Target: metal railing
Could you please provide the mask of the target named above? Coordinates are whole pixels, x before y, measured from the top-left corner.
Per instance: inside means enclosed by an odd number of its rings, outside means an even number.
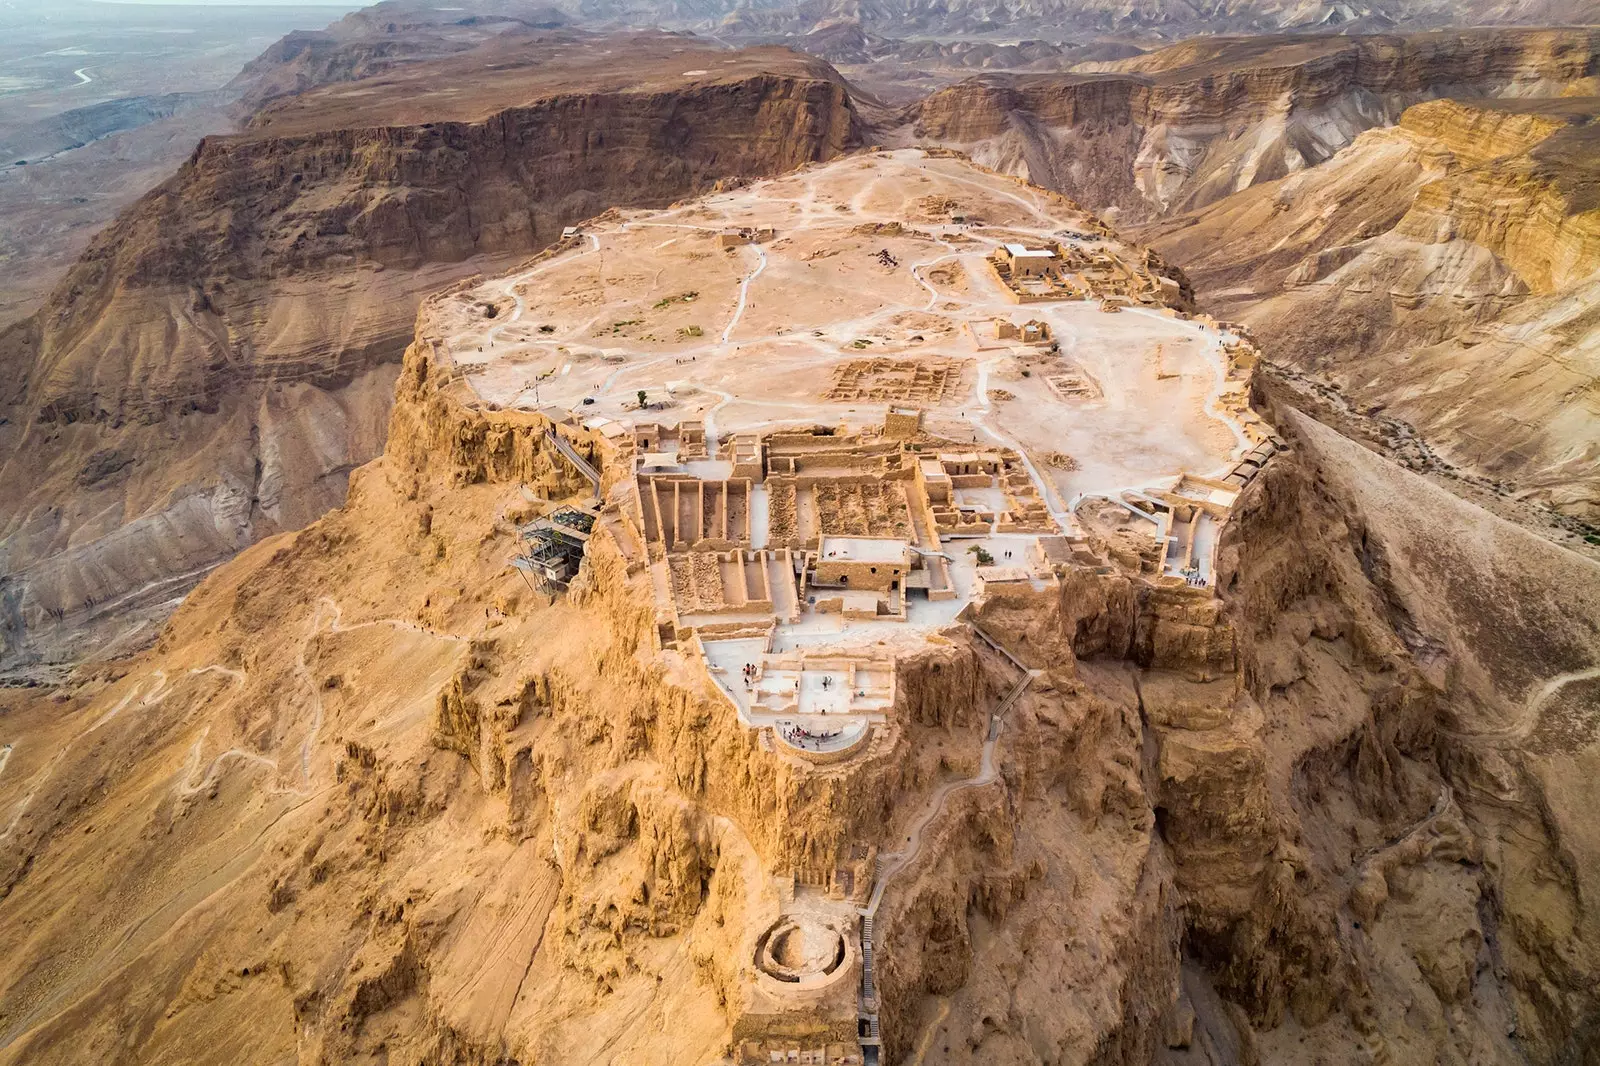
[[[546,430],[546,437],[568,461],[572,463],[585,478],[592,484],[594,496],[599,499],[601,492],[601,474],[585,459],[558,433],[553,430]]]

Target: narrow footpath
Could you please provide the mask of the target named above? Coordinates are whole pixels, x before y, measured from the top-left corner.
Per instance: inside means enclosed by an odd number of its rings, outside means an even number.
[[[1021,676],[992,713],[978,772],[970,778],[946,783],[934,793],[922,815],[913,822],[904,849],[879,856],[873,891],[866,906],[859,909],[861,934],[862,970],[859,1013],[864,1062],[869,1066],[879,1063],[879,1021],[874,959],[877,947],[873,926],[889,882],[918,859],[929,827],[942,815],[951,796],[966,789],[988,785],[996,779],[995,751],[1007,714],[1042,671],[1026,667],[980,628],[968,623],[973,632],[1022,671]]]

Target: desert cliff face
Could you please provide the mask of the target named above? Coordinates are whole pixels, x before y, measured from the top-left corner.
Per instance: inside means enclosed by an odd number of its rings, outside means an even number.
[[[917,859],[891,882],[878,918],[880,1008],[886,1061],[1186,1063],[1372,1056],[1389,1061],[1567,1062],[1589,1043],[1600,938],[1590,915],[1595,845],[1582,820],[1597,739],[1585,706],[1599,640],[1600,570],[1423,482],[1285,406],[1270,408],[1291,444],[1250,487],[1224,531],[1217,598],[1108,567],[1070,568],[1057,591],[991,599],[977,617],[989,634],[1043,672],[1006,723],[994,782],[954,792],[925,830],[908,827],[942,782],[975,771],[987,712],[1015,669],[961,633],[897,667],[902,730],[863,757],[821,774],[765,749],[685,659],[658,644],[648,576],[596,536],[571,594],[553,603],[504,567],[528,493],[557,499],[583,484],[548,444],[542,415],[480,410],[423,336],[406,353],[385,456],[355,473],[347,505],[308,527],[251,547],[192,594],[148,653],[86,672],[52,697],[8,695],[0,911],[6,959],[0,1059],[80,1062],[85,1049],[137,1059],[463,1062],[467,1060],[712,1062],[767,1023],[748,979],[752,939],[782,902],[769,871],[843,865],[909,831],[926,833]]]
[[[461,276],[526,260],[570,222],[828,158],[863,137],[848,91],[825,67],[780,55],[713,52],[672,37],[655,66],[597,72],[588,90],[505,95],[524,75],[499,70],[468,100],[406,97],[425,74],[378,64],[391,124],[371,122],[370,82],[334,85],[267,107],[244,135],[214,139],[98,242],[40,315],[0,338],[15,384],[0,424],[4,655],[35,656],[97,619],[127,636],[49,691],[0,692],[0,1062],[731,1063],[784,1041],[854,1050],[861,944],[873,944],[883,1061],[914,1063],[1569,1063],[1593,1054],[1600,1011],[1599,838],[1589,823],[1600,742],[1600,566],[1460,499],[1380,452],[1441,478],[1436,448],[1572,515],[1593,515],[1595,223],[1590,90],[1595,40],[1588,31],[1378,43],[1325,41],[1238,73],[1236,43],[1186,45],[1114,79],[979,79],[928,101],[901,135],[971,144],[983,160],[1133,212],[1186,211],[1144,233],[1269,347],[1253,406],[1284,438],[1222,523],[1213,589],[1163,579],[1126,528],[1085,509],[1090,556],[1058,565],[1055,583],[987,594],[917,651],[895,658],[892,715],[853,758],[809,763],[745,725],[686,639],[664,639],[653,573],[618,505],[634,475],[599,430],[481,401],[441,326],[474,288]],[[842,983],[813,1002],[785,999],[754,965],[800,885],[850,883],[849,910],[913,839],[884,888],[875,933],[842,942]],[[552,435],[603,470],[601,518],[568,593],[547,597],[508,565],[526,522],[551,501],[588,499],[589,487]],[[121,659],[139,616],[198,582],[149,649]],[[1452,77],[1532,102],[1414,99]],[[1339,395],[1293,369],[1363,381]],[[1128,165],[1090,172],[1096,150]]]
[[[1600,213],[1593,209],[1596,136],[1585,127],[1594,119],[1597,99],[1570,97],[1543,107],[1534,105],[1530,110],[1479,108],[1448,100],[1412,107],[1402,117],[1401,128],[1422,142],[1435,141],[1459,163],[1452,179],[1426,183],[1394,232],[1422,244],[1461,239],[1489,250],[1535,294],[1549,295],[1587,281],[1600,264]]]
[[[876,834],[901,789],[925,787],[938,758],[892,742],[841,772],[816,776],[761,748],[704,679],[655,646],[648,584],[599,539],[571,596],[550,604],[504,566],[516,535],[506,510],[527,506],[519,488],[559,498],[577,487],[570,468],[545,444],[542,416],[471,411],[420,341],[407,355],[386,457],[355,475],[348,505],[307,529],[253,547],[192,596],[152,657],[183,651],[157,673],[114,666],[90,683],[107,704],[61,736],[62,759],[38,761],[31,739],[8,760],[3,906],[19,907],[16,923],[98,959],[92,971],[8,967],[1,1055],[9,1061],[74,1060],[112,1035],[124,1012],[168,1011],[135,1053],[200,1060],[299,1056],[310,1061],[492,1061],[502,1056],[601,1062],[630,1051],[664,1061],[703,1062],[727,1050],[746,1003],[754,931],[778,912],[778,892],[765,870],[827,868]],[[33,886],[88,874],[66,824],[90,803],[77,773],[116,775],[121,817],[143,826],[116,846],[118,914],[83,904],[50,914]],[[936,662],[907,663],[908,699],[921,726],[973,748],[983,673],[971,649],[950,647]],[[7,707],[47,732],[62,703]],[[156,906],[131,939],[117,931],[122,915]],[[192,871],[215,856],[225,867],[202,890]],[[280,607],[299,616],[293,634],[273,617]]]
[[[1477,96],[1557,96],[1567,85],[1595,75],[1599,39],[1593,31],[1511,30],[1418,35],[1199,40],[1105,66],[1105,74],[983,75],[931,95],[907,112],[910,136],[958,146],[989,166],[1021,175],[1114,215],[1126,223],[1204,207],[1239,191],[1323,163],[1367,129],[1395,124],[1407,106],[1458,87]]]
[[[1428,991],[1413,999],[1414,1008],[1457,1024],[1457,1055],[1503,1055],[1510,1034],[1534,1061],[1563,1061],[1592,1046],[1594,944],[1587,933],[1585,860],[1563,857],[1576,843],[1569,776],[1595,754],[1581,706],[1591,702],[1596,565],[1486,516],[1296,412],[1282,418],[1317,461],[1315,479],[1287,465],[1263,485],[1262,507],[1292,506],[1307,529],[1304,592],[1297,604],[1268,575],[1292,565],[1285,543],[1251,548],[1245,517],[1234,603],[1258,637],[1246,643],[1246,675],[1285,745],[1267,744],[1277,757],[1300,750],[1268,777],[1291,798],[1307,875],[1299,888],[1315,905],[1324,884],[1353,973],[1348,985],[1351,1025],[1394,1053],[1417,1054],[1419,1041],[1396,1018],[1401,989],[1421,975]],[[1339,713],[1366,718],[1341,738],[1334,731]],[[1312,690],[1344,686],[1340,700],[1324,705]],[[1385,503],[1409,496],[1414,508]]]
[[[1591,1045],[1596,943],[1587,929],[1581,831],[1560,808],[1577,799],[1570,781],[1594,754],[1590,712],[1598,568],[1409,475],[1289,408],[1274,407],[1294,449],[1250,489],[1222,545],[1224,613],[1200,616],[1102,577],[1065,586],[1059,606],[984,612],[984,624],[1032,661],[1079,661],[1051,672],[1053,694],[1030,699],[1002,773],[1009,795],[1004,809],[973,803],[962,831],[979,861],[929,866],[893,913],[927,949],[909,960],[887,957],[882,974],[918,982],[924,1031],[898,1045],[940,1061],[1048,1061],[1085,1045],[1084,1003],[1121,1014],[1099,1061],[1229,1062],[1374,1057],[1388,1062],[1567,1060]],[[1084,909],[1109,889],[1120,902],[1115,924]],[[1507,609],[1487,628],[1475,618],[1492,586]],[[1053,983],[1072,992],[1044,1007],[1028,997]],[[1082,851],[1050,854],[1062,832]],[[1070,903],[1049,898],[1050,886],[1066,883]]]
[[[381,449],[396,358],[409,338],[418,297],[461,275],[514,261],[555,239],[562,227],[618,203],[661,203],[721,180],[779,172],[847,149],[857,136],[849,96],[822,66],[780,50],[762,51],[699,81],[681,76],[697,50],[646,38],[633,66],[607,60],[602,71],[563,78],[559,65],[540,67],[530,82],[506,67],[491,87],[434,115],[422,100],[408,123],[367,126],[341,102],[310,94],[268,112],[247,135],[206,139],[181,170],[100,236],[39,313],[0,336],[0,357],[11,374],[0,441],[6,457],[0,508],[5,579],[4,658],[10,665],[70,653],[85,624],[101,641],[127,627],[121,618],[94,629],[96,614],[170,600],[208,568],[264,534],[299,527],[342,499],[349,470]]]
[[[1414,452],[1407,460],[1517,506],[1534,505],[1537,524],[1556,524],[1554,535],[1577,544],[1597,517],[1594,457],[1597,452],[1594,343],[1585,308],[1592,304],[1600,261],[1600,216],[1594,209],[1593,97],[1570,96],[1546,101],[1433,101],[1408,108],[1397,128],[1369,132],[1321,167],[1249,190],[1222,203],[1145,228],[1143,235],[1186,266],[1200,294],[1213,293],[1220,312],[1247,322],[1274,360],[1344,389],[1343,405],[1381,418],[1365,431],[1391,448]]]

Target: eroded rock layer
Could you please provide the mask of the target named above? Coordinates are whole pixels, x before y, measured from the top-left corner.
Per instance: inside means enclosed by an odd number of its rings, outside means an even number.
[[[844,87],[826,66],[778,49],[739,54],[737,59],[673,36],[615,40],[608,55],[587,47],[563,64],[559,44],[501,39],[460,68],[409,65],[392,83],[350,92],[342,85],[293,98],[258,117],[250,133],[206,139],[183,168],[100,235],[39,314],[0,335],[0,359],[9,377],[0,432],[0,555],[4,572],[3,658],[9,665],[72,653],[85,625],[103,642],[135,623],[130,607],[165,603],[198,575],[261,535],[301,526],[342,499],[349,470],[380,451],[397,357],[409,338],[418,298],[453,278],[527,255],[557,237],[563,226],[618,203],[662,203],[724,180],[777,172],[842,151],[857,139],[855,118]],[[373,92],[410,101],[406,115],[365,113]],[[428,87],[454,83],[471,91],[435,93]]]
[[[1411,465],[1470,483],[1502,508],[1530,502],[1565,524],[1554,534],[1577,544],[1600,516],[1594,461],[1600,447],[1592,316],[1600,258],[1600,213],[1595,209],[1596,152],[1594,96],[1572,95],[1553,100],[1437,100],[1408,108],[1396,128],[1370,131],[1321,167],[1265,184],[1143,231],[1164,252],[1189,265],[1200,291],[1213,293],[1221,311],[1249,323],[1268,353],[1289,370],[1316,376],[1302,387],[1327,394],[1326,381],[1344,391],[1325,397]]]
[[[7,692],[0,762],[0,1062],[81,1062],[86,1055],[195,1062],[752,1062],[783,1046],[898,1062],[1570,1062],[1593,1047],[1600,932],[1591,913],[1600,846],[1591,828],[1600,567],[1463,502],[1265,394],[1257,404],[1284,436],[1226,513],[1211,588],[1171,579],[1107,517],[1040,583],[995,581],[967,616],[894,664],[893,730],[851,759],[819,762],[764,742],[690,652],[657,625],[656,576],[620,507],[634,480],[598,431],[531,411],[488,410],[425,332],[406,350],[385,455],[354,473],[347,504],[304,529],[256,544],[206,579],[143,655],[86,671],[51,695]],[[594,492],[575,458],[601,466],[602,500],[569,593],[547,598],[506,565],[538,505]],[[886,853],[902,857],[877,895],[875,931],[794,916],[794,901],[828,891],[861,897]],[[858,990],[882,1031],[853,1027]]]
[[[1099,74],[982,75],[932,94],[908,111],[909,134],[963,148],[981,162],[1061,191],[1129,223],[1205,206],[1244,189],[1323,163],[1367,129],[1395,124],[1408,105],[1440,95],[1551,97],[1597,73],[1597,36],[1592,30],[1503,30],[1438,33],[1410,36],[1203,38],[1106,66]]]

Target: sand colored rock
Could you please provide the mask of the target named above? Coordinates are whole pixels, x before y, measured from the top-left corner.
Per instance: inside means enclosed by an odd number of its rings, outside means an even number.
[[[0,508],[5,564],[4,661],[12,667],[71,654],[88,635],[105,642],[136,623],[135,607],[155,610],[242,546],[274,532],[298,528],[342,500],[349,471],[381,451],[395,369],[421,296],[467,274],[508,266],[558,239],[563,227],[619,203],[664,203],[728,177],[779,173],[848,148],[859,136],[848,95],[827,66],[779,49],[757,51],[700,79],[682,77],[694,64],[676,38],[645,35],[613,42],[635,61],[600,60],[565,41],[577,58],[561,62],[562,40],[495,41],[493,55],[410,65],[380,97],[417,100],[414,114],[365,115],[370,88],[344,96],[341,84],[274,104],[240,135],[206,138],[183,167],[98,236],[39,313],[0,334],[0,364],[9,369],[0,444],[5,463]],[[474,93],[444,97],[415,91],[430,80],[456,82],[487,64],[496,76],[474,79]],[[120,473],[101,473],[93,458],[107,453],[137,459]],[[604,140],[589,132],[597,121],[611,131]],[[142,558],[138,567],[116,562],[130,552]]]
[[[848,759],[814,762],[762,741],[696,651],[707,634],[662,628],[648,545],[622,510],[639,485],[634,449],[563,413],[491,406],[441,348],[466,286],[427,303],[401,367],[385,455],[354,472],[346,505],[300,531],[258,542],[204,580],[142,655],[84,670],[53,693],[6,690],[0,794],[0,1062],[81,1062],[85,1055],[192,1061],[768,1062],[773,1051],[959,1063],[1214,1061],[1570,1061],[1586,1049],[1600,949],[1589,902],[1597,843],[1586,822],[1595,737],[1544,728],[1592,673],[1600,576],[1594,564],[1477,509],[1283,404],[1250,415],[1282,443],[1225,493],[1211,584],[1199,588],[1152,565],[1105,510],[1082,512],[1082,540],[1048,559],[1051,580],[973,597],[967,618],[899,646],[884,731]],[[577,455],[600,468],[599,516],[566,593],[550,597],[508,565],[523,543],[513,512],[593,498]],[[800,468],[821,454],[890,472],[889,454],[845,433],[806,451],[777,433],[763,442]],[[676,440],[717,435],[709,420],[681,417]],[[1195,512],[1172,494],[1123,501]],[[880,1032],[860,1031],[869,1001]]]
[[[971,79],[929,95],[907,113],[915,137],[960,147],[988,166],[1016,173],[1132,222],[1205,207],[1242,190],[1323,163],[1367,129],[1395,124],[1406,107],[1434,95],[1431,85],[1473,85],[1474,95],[1555,96],[1594,73],[1595,37],[1591,30],[1499,30],[1401,35],[1303,37],[1205,38],[1106,65],[1113,76],[997,74]]]
[[[1306,173],[1258,187],[1147,235],[1192,266],[1200,290],[1228,288],[1225,310],[1249,322],[1258,341],[1285,370],[1278,378],[1310,405],[1404,461],[1511,517],[1545,529],[1560,542],[1580,547],[1593,517],[1591,413],[1585,398],[1594,376],[1579,308],[1589,301],[1596,267],[1594,217],[1585,197],[1594,163],[1588,128],[1593,99],[1569,98],[1539,101],[1440,100],[1407,109],[1396,129],[1368,132],[1338,157]],[[1221,232],[1282,233],[1299,233],[1265,257],[1207,236]],[[1325,209],[1342,203],[1338,219]]]

